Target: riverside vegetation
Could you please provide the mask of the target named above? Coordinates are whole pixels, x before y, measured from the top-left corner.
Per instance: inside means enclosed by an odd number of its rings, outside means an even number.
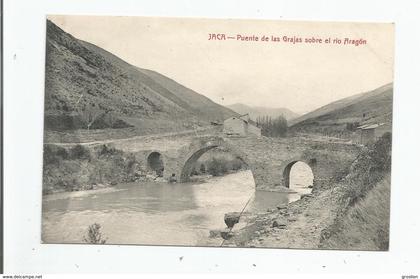
[[[212,157],[203,161],[199,161],[193,170],[191,175],[199,175],[208,174],[214,176],[221,176],[231,172],[235,172],[241,170],[249,168],[241,159],[237,158]]]
[[[68,148],[56,145],[48,144],[44,146],[44,160],[43,179],[44,184],[43,193],[47,194],[60,191],[67,191],[90,190],[110,185],[114,185],[118,183],[135,181],[138,176],[138,164],[134,154],[124,152],[115,148],[105,145],[89,148],[79,144]]]

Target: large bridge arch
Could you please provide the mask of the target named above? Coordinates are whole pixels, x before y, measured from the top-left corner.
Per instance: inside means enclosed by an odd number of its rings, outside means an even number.
[[[212,149],[219,147],[223,148],[227,150],[233,155],[244,162],[252,172],[255,184],[257,185],[257,182],[255,173],[255,169],[247,154],[243,152],[220,137],[215,137],[207,139],[201,139],[191,144],[189,149],[183,157],[178,174],[179,182],[187,182],[194,167],[197,161],[203,154]]]

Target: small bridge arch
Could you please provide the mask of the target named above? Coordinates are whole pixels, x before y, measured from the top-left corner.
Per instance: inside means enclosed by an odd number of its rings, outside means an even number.
[[[287,188],[290,188],[290,179],[291,171],[293,167],[296,163],[301,162],[307,165],[310,169],[312,173],[313,177],[313,181],[315,181],[315,177],[317,160],[316,158],[309,158],[311,159],[296,157],[298,158],[294,158],[290,159],[283,163],[281,168],[283,181],[283,186]]]
[[[146,157],[147,166],[150,170],[155,172],[157,176],[162,176],[165,168],[165,162],[163,154],[160,153],[162,152],[156,151],[152,151],[148,153]]]

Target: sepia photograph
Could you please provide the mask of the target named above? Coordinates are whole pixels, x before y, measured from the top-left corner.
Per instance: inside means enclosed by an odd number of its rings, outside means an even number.
[[[48,244],[97,244],[263,248],[389,251],[394,47],[394,23],[338,22],[114,16],[48,15],[45,21],[45,85],[44,108],[41,241]]]

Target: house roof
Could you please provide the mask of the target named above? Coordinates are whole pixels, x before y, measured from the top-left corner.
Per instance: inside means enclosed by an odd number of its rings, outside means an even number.
[[[247,113],[242,115],[236,116],[234,116],[226,119],[225,121],[229,119],[236,119],[241,120],[246,123],[249,124],[256,126],[257,126],[256,122],[249,118],[249,120],[247,119],[242,118],[246,116],[250,117],[249,116],[249,114]]]
[[[242,117],[244,117],[248,115],[249,114],[245,114],[241,115],[235,116],[228,117],[230,118],[225,119],[225,121],[229,119],[237,119],[241,120],[245,122],[247,122],[247,120]]]
[[[239,117],[236,116],[232,116],[234,117],[230,117],[226,119],[225,120],[225,121],[231,119],[235,119],[240,120],[246,123],[248,123],[248,121],[238,116]]]
[[[248,123],[250,119],[249,118],[249,114],[247,113],[239,116],[237,117],[239,118],[245,122]],[[247,115],[247,118],[244,119],[244,117],[246,117]]]
[[[359,129],[366,130],[370,129],[374,129],[380,126],[384,125],[384,123],[377,123],[373,124],[368,124],[362,125],[356,128]]]

